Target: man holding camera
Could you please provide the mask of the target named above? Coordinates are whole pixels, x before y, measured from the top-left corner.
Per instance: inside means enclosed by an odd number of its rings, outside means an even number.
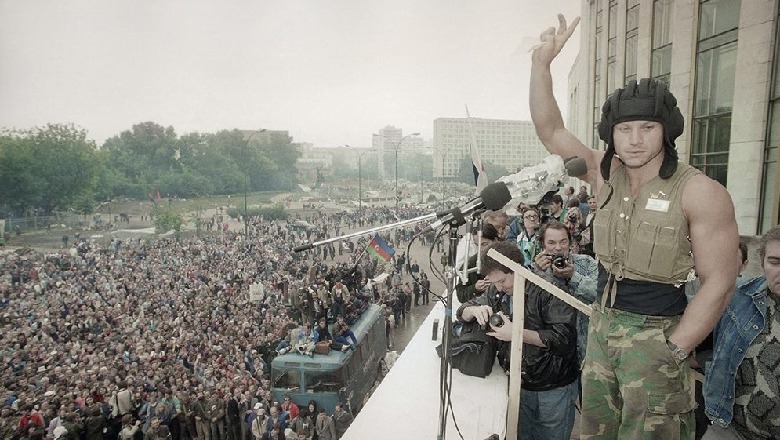
[[[523,339],[522,377],[518,439],[564,439],[570,436],[574,423],[579,371],[576,349],[575,311],[572,307],[530,282],[526,282]],[[512,332],[512,301],[514,274],[511,270],[489,256],[483,255],[481,272],[490,285],[486,292],[462,305],[457,312],[458,319],[465,322],[477,321],[478,325],[492,329],[486,334],[499,340],[499,359],[505,368],[509,366],[508,355]],[[515,262],[523,264],[523,255],[515,243],[500,240],[487,249],[493,249]]]
[[[595,299],[597,287],[598,271],[597,262],[590,256],[570,253],[571,237],[569,229],[559,222],[552,220],[543,225],[539,232],[539,239],[544,249],[534,259],[533,265],[535,269],[553,276],[562,283],[569,287],[569,293],[579,300],[590,305]],[[577,343],[578,359],[581,364],[585,356],[587,341],[588,317],[578,311],[577,316]]]

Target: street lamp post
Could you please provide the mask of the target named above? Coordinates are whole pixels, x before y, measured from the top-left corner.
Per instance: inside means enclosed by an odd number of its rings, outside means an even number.
[[[362,156],[363,152],[358,151],[358,163],[359,185],[359,223],[361,227],[363,223],[362,197]],[[351,148],[351,146],[347,144],[346,147]]]
[[[419,163],[419,175],[420,195],[420,204],[424,203],[423,179],[423,163],[422,158]]]
[[[393,142],[390,138],[385,135],[381,135],[374,133],[373,136],[382,137],[393,145],[395,152],[395,190],[395,202],[396,207],[395,211],[397,217],[399,213],[399,209],[400,195],[398,191],[398,151],[404,140],[412,136],[417,136],[421,134],[418,132],[402,137],[398,143]]]
[[[245,168],[244,177],[244,234],[245,246],[249,245],[248,244],[248,207],[247,203],[248,183],[248,165],[249,161],[248,152],[248,147],[249,143],[253,136],[259,133],[265,132],[267,129],[259,129],[250,134],[247,138],[245,142],[244,149]]]

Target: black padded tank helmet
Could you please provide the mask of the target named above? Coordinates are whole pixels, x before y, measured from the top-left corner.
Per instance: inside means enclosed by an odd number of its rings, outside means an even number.
[[[664,129],[664,143],[665,157],[659,172],[659,176],[664,179],[668,178],[676,171],[678,159],[675,143],[676,138],[682,134],[684,127],[684,119],[677,105],[677,100],[667,88],[665,84],[649,78],[643,78],[638,83],[634,80],[630,81],[624,89],[618,89],[607,99],[602,108],[602,115],[598,127],[599,136],[608,146],[600,165],[601,174],[605,181],[609,179],[611,164],[615,151],[613,139],[613,128],[616,124],[627,121],[640,120],[646,120],[660,122]]]

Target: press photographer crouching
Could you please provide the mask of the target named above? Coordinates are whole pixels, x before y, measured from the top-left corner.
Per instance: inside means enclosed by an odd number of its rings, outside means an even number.
[[[575,402],[578,392],[577,378],[579,373],[576,349],[575,309],[530,282],[526,282],[523,341],[522,378],[518,439],[558,439],[569,438],[573,427],[575,415]],[[499,345],[499,361],[506,370],[510,366],[508,357],[512,331],[512,301],[514,273],[486,254],[483,255],[481,272],[490,285],[484,294],[465,303],[457,311],[457,318],[465,323],[474,322],[491,330],[487,334],[496,338]],[[523,265],[523,256],[516,244],[509,242],[498,242],[489,247],[515,262]],[[495,321],[490,322],[493,315],[500,317],[503,323]],[[556,281],[547,276],[550,283]]]

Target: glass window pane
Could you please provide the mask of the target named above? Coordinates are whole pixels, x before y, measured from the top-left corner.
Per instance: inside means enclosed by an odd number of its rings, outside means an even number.
[[[613,60],[608,63],[607,70],[607,92],[612,93],[617,88],[615,78],[616,62]]]
[[[707,151],[714,152],[729,152],[730,140],[731,116],[729,113],[729,115],[716,118],[712,128],[712,139],[708,142],[712,145],[708,146]]]
[[[273,386],[277,388],[284,388],[290,390],[300,389],[301,383],[301,375],[299,370],[290,369],[292,370],[284,370],[275,372],[276,376],[274,379]]]
[[[760,214],[761,218],[758,232],[762,234],[779,222],[774,217],[774,210],[778,203],[778,196],[775,191],[774,179],[777,174],[777,162],[765,163],[763,168],[762,189],[762,206]]]
[[[625,60],[625,73],[626,77],[635,75],[637,70],[637,35],[635,34],[628,37],[626,41]]]
[[[691,150],[692,154],[700,154],[706,152],[707,134],[707,119],[694,119],[692,123],[692,143]]]
[[[727,166],[723,165],[721,166],[715,166],[709,167],[705,170],[705,174],[706,174],[711,178],[719,182],[725,187],[727,184]]]
[[[759,229],[758,233],[763,233],[778,223],[775,212],[780,204],[780,196],[777,192],[776,180],[778,176],[778,161],[780,149],[780,100],[776,99],[770,103],[770,110],[769,131],[768,138],[764,153],[764,162],[762,170],[759,221]],[[776,66],[774,72],[776,82],[780,74]]]
[[[777,162],[778,160],[778,154],[779,150],[777,146],[778,145],[776,145],[767,149],[766,160],[768,162]]]
[[[638,27],[638,17],[639,7],[633,7],[628,9],[626,13],[626,27],[627,31],[633,30]]]
[[[651,68],[651,75],[655,78],[661,76],[669,75],[671,71],[672,53],[672,45],[668,45],[652,51]]]
[[[775,99],[780,97],[780,44],[776,43],[775,48],[773,74],[774,75],[772,89],[772,94],[770,99]]]
[[[698,54],[697,61],[697,74],[694,106],[693,113],[694,117],[699,116],[706,115],[709,108],[710,96],[710,75],[712,71],[712,65],[713,51],[708,51]]]
[[[701,3],[700,12],[699,35],[699,41],[710,37],[738,27],[741,4],[741,0],[708,0]]]
[[[673,0],[655,0],[653,7],[653,26],[652,45],[654,49],[665,45],[671,43],[671,13],[673,4]]]
[[[310,371],[306,371],[306,384],[307,392],[338,392],[343,387],[344,383],[341,376],[341,371],[330,372]]]
[[[735,70],[737,51],[737,44],[734,42],[718,48],[714,49],[713,70],[714,68],[712,77],[715,82],[712,86],[713,99],[711,99],[711,104],[710,113],[715,113],[730,112],[733,107],[733,99],[735,83]]]
[[[613,38],[617,36],[617,1],[612,2],[611,0],[609,7],[609,18],[608,28],[609,38]]]

